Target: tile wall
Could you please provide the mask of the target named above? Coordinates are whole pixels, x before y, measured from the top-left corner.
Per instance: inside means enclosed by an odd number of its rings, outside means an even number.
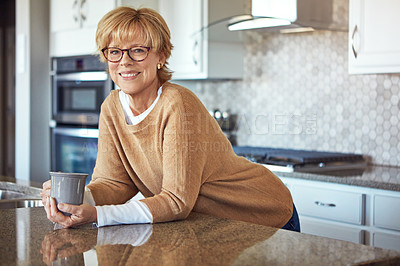
[[[376,164],[400,166],[400,74],[348,75],[348,33],[335,31],[318,31],[310,33],[282,34],[275,33],[271,34],[261,30],[243,32],[245,49],[244,68],[244,79],[235,81],[207,81],[187,82],[183,84],[195,92],[209,110],[218,109],[237,114],[239,123],[237,134],[239,145],[244,145],[360,153],[370,156],[372,162]],[[334,0],[334,20],[348,22],[348,0]]]

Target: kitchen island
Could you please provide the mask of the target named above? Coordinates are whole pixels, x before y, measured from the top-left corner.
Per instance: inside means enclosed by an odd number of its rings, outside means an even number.
[[[38,265],[55,263],[55,265],[216,265],[355,265],[400,265],[400,252],[315,236],[279,229],[195,213],[191,214],[186,220],[157,224],[123,225],[98,228],[92,225],[86,225],[72,229],[57,229],[47,218],[43,207],[7,209],[0,210],[0,243],[1,253],[0,265]]]

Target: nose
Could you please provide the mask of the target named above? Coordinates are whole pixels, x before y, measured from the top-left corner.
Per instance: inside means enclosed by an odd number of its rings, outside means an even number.
[[[129,51],[123,51],[122,57],[119,63],[123,65],[130,64],[133,62],[135,62],[129,57],[128,52]]]

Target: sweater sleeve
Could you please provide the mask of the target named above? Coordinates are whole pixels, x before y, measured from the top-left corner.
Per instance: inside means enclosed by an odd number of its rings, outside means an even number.
[[[198,115],[201,110],[195,110],[197,104],[191,105],[192,101],[183,99],[181,104],[172,105],[164,126],[163,135],[162,167],[163,173],[161,192],[154,196],[142,200],[148,207],[153,216],[153,222],[162,222],[174,220],[185,219],[192,210],[197,200],[202,182],[202,174],[206,159],[206,152],[197,152],[189,147],[202,143],[205,132],[199,129],[205,124],[204,117]]]
[[[87,186],[91,191],[94,199],[97,205],[121,204],[127,201],[137,194],[138,190],[129,176],[123,163],[121,156],[123,153],[117,134],[117,129],[108,106],[104,103],[103,103],[99,121],[99,131],[98,150],[96,162],[92,177],[92,181]]]

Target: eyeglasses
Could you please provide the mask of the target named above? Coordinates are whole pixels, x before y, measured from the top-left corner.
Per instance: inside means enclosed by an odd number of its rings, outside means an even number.
[[[129,58],[133,60],[133,61],[140,62],[146,59],[149,53],[150,49],[150,47],[142,46],[137,46],[127,49],[122,49],[114,47],[108,47],[104,48],[101,50],[105,58],[109,61],[115,63],[120,61],[123,57],[124,52],[127,52]]]

